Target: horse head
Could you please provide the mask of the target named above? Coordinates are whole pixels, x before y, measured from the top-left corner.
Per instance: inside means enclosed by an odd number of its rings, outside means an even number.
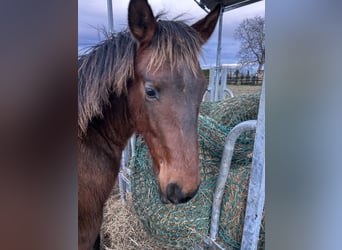
[[[134,61],[134,80],[128,85],[129,93],[129,106],[134,118],[137,131],[142,134],[149,148],[153,161],[153,168],[158,180],[161,198],[163,202],[176,204],[186,202],[194,196],[199,188],[200,182],[197,125],[198,114],[201,101],[207,87],[207,82],[200,67],[198,59],[201,47],[209,38],[215,28],[220,12],[219,5],[205,17],[191,26],[179,21],[161,21],[156,18],[146,0],[130,0],[128,12],[128,20],[130,31],[137,43]]]

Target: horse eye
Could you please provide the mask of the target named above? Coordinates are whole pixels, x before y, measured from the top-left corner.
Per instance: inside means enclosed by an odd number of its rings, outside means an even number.
[[[147,87],[145,88],[145,92],[148,98],[154,99],[157,98],[157,94],[156,92],[153,88]]]

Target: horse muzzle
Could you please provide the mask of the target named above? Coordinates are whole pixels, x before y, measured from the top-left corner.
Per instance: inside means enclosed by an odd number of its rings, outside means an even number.
[[[171,183],[167,185],[165,194],[162,192],[160,188],[159,187],[159,192],[161,200],[163,203],[168,204],[170,203],[175,204],[185,203],[192,199],[196,194],[198,190],[200,185],[196,188],[196,190],[190,193],[185,193],[183,192],[181,187],[176,183]]]

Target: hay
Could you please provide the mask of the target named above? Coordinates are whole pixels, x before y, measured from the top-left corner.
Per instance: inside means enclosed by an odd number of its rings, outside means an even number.
[[[130,197],[128,197],[127,203],[123,204],[119,198],[117,187],[106,203],[104,210],[104,217],[102,226],[101,230],[103,246],[103,250],[120,250],[151,249],[170,250],[170,248],[160,247],[156,242],[151,236],[146,233],[141,222],[137,217],[133,209],[133,206]]]
[[[206,115],[212,118],[222,125],[229,126],[233,127],[243,121],[252,120],[257,119],[258,109],[259,108],[260,93],[254,94],[244,94],[237,97],[222,100],[215,102],[203,102],[200,107],[200,115]]]

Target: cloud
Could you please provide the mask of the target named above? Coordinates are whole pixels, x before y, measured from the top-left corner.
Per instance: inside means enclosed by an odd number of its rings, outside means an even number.
[[[107,1],[78,0],[79,9],[78,22],[78,28],[79,48],[91,45],[96,43],[103,39],[100,34],[99,29],[108,27],[107,8]],[[234,63],[238,61],[236,55],[239,48],[239,42],[234,40],[233,35],[235,28],[246,18],[251,18],[257,15],[264,16],[265,10],[265,2],[261,1],[256,3],[233,10],[224,13],[222,35],[222,50],[221,59],[222,63]],[[192,0],[184,0],[180,5],[178,1],[154,0],[148,0],[155,14],[162,11],[167,13],[166,17],[171,19],[182,14],[182,19],[186,19],[190,25],[203,17],[207,14]],[[123,0],[121,1],[113,1],[114,31],[121,31],[127,27],[127,11],[129,0]],[[215,64],[218,38],[218,25],[212,36],[203,48],[204,61],[208,64]]]

